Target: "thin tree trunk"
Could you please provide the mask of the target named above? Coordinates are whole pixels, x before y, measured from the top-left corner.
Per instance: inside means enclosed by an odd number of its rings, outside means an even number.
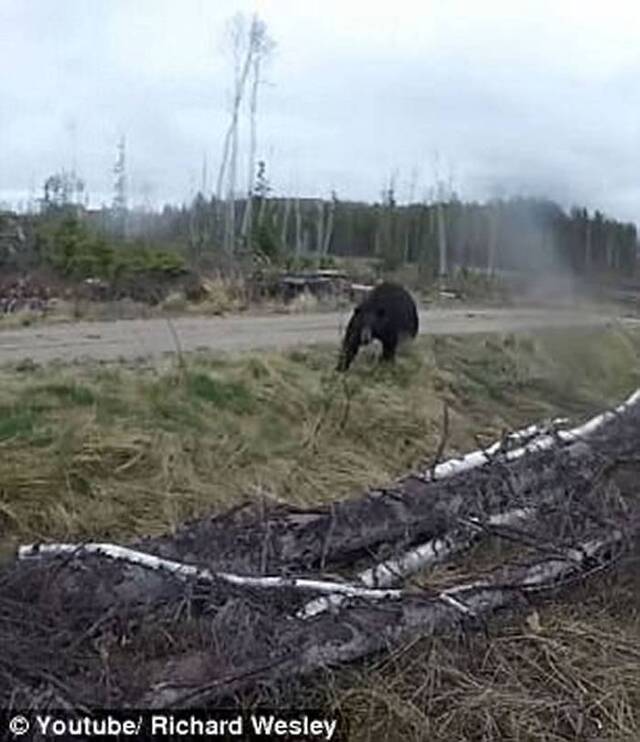
[[[322,252],[322,256],[328,256],[330,245],[333,233],[335,206],[335,198],[332,198],[332,200],[328,207],[327,222],[324,233],[324,240]]]
[[[283,218],[281,230],[281,238],[280,240],[283,251],[286,253],[288,252],[288,246],[287,242],[288,232],[288,224],[290,209],[290,199],[285,199]]]
[[[320,199],[317,203],[317,207],[318,213],[316,223],[317,239],[316,248],[316,252],[319,257],[323,254],[324,240],[324,202]]]
[[[295,198],[295,224],[296,232],[295,251],[296,257],[300,257],[302,250],[302,221],[301,216],[300,203],[299,198]]]
[[[593,259],[592,252],[592,244],[591,223],[587,216],[586,226],[585,243],[585,269],[587,273],[591,273]]]
[[[488,264],[487,266],[489,275],[492,276],[495,274],[496,265],[497,243],[497,215],[494,207],[491,207],[489,214],[489,234],[488,257]]]
[[[261,57],[257,53],[253,61],[253,76],[250,105],[250,133],[249,156],[247,179],[247,202],[242,227],[242,235],[243,241],[246,245],[251,231],[252,224],[253,188],[255,173],[255,159],[257,144],[257,114],[258,92],[260,80],[260,65]]]
[[[261,197],[260,202],[260,208],[258,214],[258,227],[261,227],[263,224],[266,212],[268,199],[267,199],[266,195]]]
[[[441,278],[447,276],[448,266],[447,244],[445,218],[443,206],[442,202],[438,202],[436,209],[439,253],[439,274]]]
[[[404,236],[403,259],[403,263],[406,264],[409,262],[411,230],[412,230],[412,222],[410,217],[407,213],[405,221],[406,223],[404,229]]]
[[[613,248],[613,244],[610,233],[607,233],[606,240],[606,252],[607,270],[613,271],[617,267],[615,257],[616,257]]]
[[[419,207],[417,219],[416,245],[418,265],[418,269],[422,278],[425,278],[425,269],[427,253],[426,232],[429,232],[424,228],[425,215],[428,218],[428,211],[426,215],[424,207]]]
[[[243,245],[248,246],[249,242],[249,236],[251,231],[253,199],[253,195],[250,191],[247,195],[245,206],[243,212],[243,217],[241,227],[241,239]]]
[[[255,49],[253,30],[258,18],[254,16],[251,26],[249,43],[243,65],[236,64],[235,88],[232,109],[232,116],[229,128],[226,135],[223,150],[223,156],[217,182],[217,192],[218,198],[222,198],[222,187],[225,176],[228,172],[227,203],[224,236],[224,248],[227,253],[231,253],[235,237],[235,206],[234,202],[235,194],[237,162],[239,112],[248,76],[250,71]]]

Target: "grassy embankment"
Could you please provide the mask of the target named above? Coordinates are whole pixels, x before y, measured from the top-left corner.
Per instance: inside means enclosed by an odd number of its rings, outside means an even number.
[[[558,332],[524,335],[424,338],[401,357],[395,369],[377,367],[363,354],[346,378],[333,373],[335,349],[299,349],[283,355],[263,353],[231,358],[197,355],[186,359],[186,368],[168,361],[165,367],[109,364],[4,367],[0,374],[0,522],[5,538],[125,538],[138,534],[159,533],[208,510],[224,508],[253,493],[262,492],[296,503],[311,503],[341,497],[381,482],[434,455],[440,436],[443,402],[450,404],[451,431],[447,453],[465,451],[496,438],[502,430],[556,415],[591,413],[625,396],[640,380],[640,338],[629,333],[588,330],[576,333]]]
[[[227,507],[247,496],[274,496],[297,504],[327,501],[385,482],[416,464],[431,461],[440,439],[443,402],[450,404],[450,436],[445,456],[494,440],[503,430],[565,413],[578,419],[619,401],[640,384],[640,335],[621,331],[588,330],[520,335],[423,338],[406,352],[393,369],[378,367],[362,356],[348,376],[336,378],[334,349],[300,349],[284,355],[261,353],[232,359],[201,355],[185,358],[185,366],[170,361],[164,368],[118,364],[4,368],[0,373],[0,533],[5,557],[18,541],[95,539],[123,541],[135,535],[163,533],[188,518]],[[603,725],[603,740],[640,739],[640,625],[637,594],[618,587],[616,593],[594,596],[586,606],[549,606],[532,625],[514,626],[493,639],[473,639],[471,647],[450,642],[423,642],[378,664],[340,674],[324,690],[344,708],[358,739],[562,740],[583,738],[571,735],[581,713]]]

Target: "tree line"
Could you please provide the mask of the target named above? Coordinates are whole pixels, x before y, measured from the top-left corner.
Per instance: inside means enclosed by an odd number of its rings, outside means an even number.
[[[609,218],[599,211],[576,208],[566,211],[551,200],[519,197],[482,203],[464,202],[455,197],[427,203],[398,204],[389,190],[378,203],[343,201],[334,193],[330,199],[273,197],[261,162],[258,181],[250,199],[235,199],[236,228],[231,237],[228,232],[228,205],[214,196],[207,198],[199,193],[190,205],[167,205],[160,211],[104,208],[92,211],[82,204],[52,198],[57,182],[50,181],[38,215],[12,218],[16,224],[26,219],[32,227],[24,231],[34,239],[11,239],[11,251],[0,247],[0,263],[9,264],[22,255],[21,265],[34,265],[43,255],[42,246],[54,233],[62,246],[46,253],[90,266],[110,255],[116,259],[122,249],[170,250],[197,269],[237,267],[258,262],[280,267],[326,266],[337,258],[364,258],[375,260],[383,270],[391,271],[411,263],[425,280],[453,274],[461,268],[490,274],[501,271],[542,273],[559,270],[588,278],[606,275],[629,277],[635,275],[638,258],[638,237],[635,225]],[[251,230],[246,233],[245,209],[252,209]],[[5,230],[0,241],[9,243],[9,231]],[[68,223],[70,219],[83,227],[80,232]]]
[[[387,271],[411,263],[427,276],[447,275],[460,267],[485,272],[506,271],[542,272],[561,269],[583,276],[606,273],[627,276],[635,274],[639,239],[635,225],[609,218],[599,211],[576,208],[567,211],[551,200],[519,197],[482,203],[461,201],[457,197],[430,203],[397,204],[391,192],[375,204],[339,200],[334,193],[330,199],[272,197],[264,181],[255,191],[250,202],[245,199],[236,199],[233,210],[241,216],[248,207],[253,210],[251,234],[243,234],[239,226],[231,241],[231,257],[253,254],[275,264],[302,262],[319,263],[333,257],[354,257],[377,259]],[[190,205],[176,206],[167,205],[160,213],[129,212],[128,227],[130,235],[156,242],[182,245],[193,262],[214,263],[229,252],[229,237],[225,220],[226,205],[213,197],[207,199],[200,193]],[[99,222],[104,226],[109,224],[104,214]]]

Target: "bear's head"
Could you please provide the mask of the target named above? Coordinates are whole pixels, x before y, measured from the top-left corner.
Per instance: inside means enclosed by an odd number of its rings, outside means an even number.
[[[373,339],[379,335],[386,320],[384,310],[370,308],[365,305],[356,307],[352,316],[347,326],[342,346],[341,353],[337,368],[338,371],[345,371],[349,368],[361,345],[369,345]]]

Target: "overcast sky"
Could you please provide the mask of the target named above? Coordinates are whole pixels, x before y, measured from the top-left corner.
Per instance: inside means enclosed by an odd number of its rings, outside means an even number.
[[[463,199],[519,194],[551,196],[566,205],[576,203],[602,209],[613,216],[640,221],[640,5],[634,2],[535,2],[368,0],[247,0],[0,0],[0,199],[13,201],[34,191],[38,196],[46,176],[75,162],[96,204],[112,198],[112,169],[119,134],[126,134],[131,202],[189,199],[200,185],[203,156],[207,155],[210,185],[218,167],[229,110],[232,63],[224,26],[233,13],[258,10],[277,46],[268,66],[260,100],[258,149],[275,192],[327,197],[334,188],[339,198],[376,199],[394,172],[399,196],[425,197],[437,178],[450,179]]]

